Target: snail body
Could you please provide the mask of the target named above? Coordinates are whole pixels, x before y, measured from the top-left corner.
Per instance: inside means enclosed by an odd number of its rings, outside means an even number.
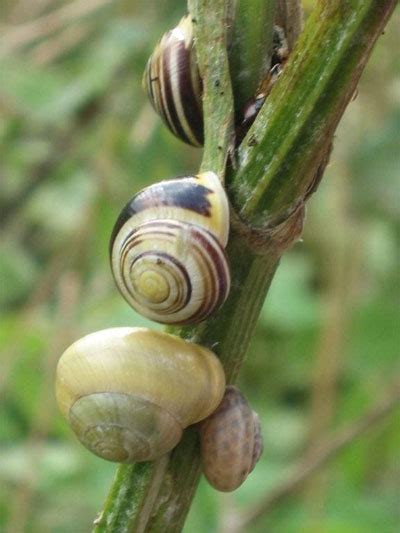
[[[203,146],[203,140],[202,82],[197,64],[193,39],[191,18],[187,16],[182,18],[179,24],[173,29],[164,34],[148,61],[143,78],[143,85],[146,90],[151,104],[173,134],[185,142],[195,146]]]
[[[200,424],[200,433],[201,453],[204,474],[211,485],[218,490],[226,492],[233,491],[241,485],[253,469],[263,451],[261,430],[258,416],[249,406],[247,401],[237,388],[229,385],[220,404],[214,412]]]
[[[229,268],[224,250],[228,239],[229,225],[229,206],[225,191],[217,175],[211,171],[195,176],[188,176],[158,183],[146,188],[134,196],[122,211],[113,229],[110,244],[110,256],[113,275],[120,292],[132,307],[141,314],[153,320],[167,324],[190,324],[200,322],[224,302],[228,294],[230,286]]]
[[[223,396],[225,385],[224,373],[218,358],[209,350],[171,335],[142,328],[113,328],[87,335],[70,346],[59,360],[56,376],[56,396],[59,407],[79,439],[87,448],[100,457],[112,461],[129,463],[156,459],[169,451],[179,442],[184,428],[205,418],[215,409]]]

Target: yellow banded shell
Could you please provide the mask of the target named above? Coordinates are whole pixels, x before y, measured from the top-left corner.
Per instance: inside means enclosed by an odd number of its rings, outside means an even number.
[[[196,50],[194,45],[192,24],[190,15],[182,18],[177,26],[165,33],[149,58],[143,77],[143,85],[147,93],[150,103],[172,133],[183,141],[194,146],[202,146],[204,142],[203,110],[202,106],[203,86],[197,63]],[[256,117],[266,97],[282,70],[288,58],[289,50],[284,30],[281,26],[274,25],[273,29],[272,52],[270,67],[265,80],[267,87],[259,88],[258,95],[250,100],[239,115],[236,136],[236,145],[239,145]]]
[[[134,196],[122,211],[114,227],[110,243],[111,268],[118,288],[129,304],[139,313],[153,320],[167,324],[190,324],[202,321],[225,301],[230,287],[230,273],[224,249],[228,239],[229,225],[229,205],[224,189],[217,175],[211,171],[194,176],[187,176],[158,183],[146,188]]]
[[[126,463],[156,459],[171,450],[179,442],[184,428],[205,418],[216,408],[224,393],[225,379],[222,367],[217,357],[209,350],[171,335],[142,328],[130,328],[126,327],[103,330],[86,336],[71,345],[59,360],[56,376],[56,396],[59,407],[79,439],[92,452],[107,460]]]

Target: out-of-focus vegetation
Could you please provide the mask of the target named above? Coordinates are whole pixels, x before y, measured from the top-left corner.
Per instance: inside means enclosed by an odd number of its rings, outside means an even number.
[[[108,239],[116,215],[133,193],[148,183],[197,170],[201,152],[183,145],[166,130],[148,105],[141,87],[141,73],[154,44],[186,11],[184,1],[38,0],[1,1],[0,68],[1,221],[0,304],[2,311],[0,369],[0,531],[87,532],[110,486],[115,466],[94,457],[77,443],[57,411],[53,393],[53,374],[58,357],[71,342],[87,333],[112,326],[133,325],[155,326],[134,313],[116,292],[108,265]],[[334,430],[358,418],[388,390],[399,373],[399,272],[397,235],[399,228],[399,115],[400,87],[396,25],[400,20],[397,12],[378,44],[336,135],[334,153],[321,186],[310,202],[303,240],[284,256],[258,324],[258,328],[239,383],[261,417],[265,442],[264,456],[243,487],[233,494],[220,495],[202,482],[187,522],[186,531],[228,531],[236,513],[258,500],[289,474],[301,457],[312,457],[320,441]],[[250,531],[370,533],[399,531],[400,416],[397,412],[352,444],[294,495],[282,502]]]

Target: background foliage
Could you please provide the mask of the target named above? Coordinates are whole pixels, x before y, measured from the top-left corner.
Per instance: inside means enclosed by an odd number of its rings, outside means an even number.
[[[0,486],[0,531],[87,532],[109,488],[115,466],[96,458],[79,446],[56,410],[53,392],[53,374],[58,357],[71,342],[91,331],[122,325],[153,325],[134,313],[116,292],[108,265],[108,241],[112,225],[123,204],[145,184],[197,170],[201,152],[183,145],[166,130],[146,102],[140,80],[146,60],[158,38],[180,18],[186,9],[185,1],[35,0],[3,0],[1,8],[0,69],[1,222],[0,301],[2,316],[0,327]],[[239,382],[262,420],[265,443],[264,457],[242,488],[233,494],[220,495],[202,481],[185,530],[189,531],[228,531],[238,509],[244,509],[283,480],[300,457],[311,457],[325,434],[360,416],[387,389],[399,373],[399,283],[397,238],[399,227],[398,146],[400,85],[395,26],[399,21],[398,11],[377,45],[357,92],[337,132],[332,158],[319,191],[310,202],[303,240],[285,255],[278,270]],[[400,416],[398,412],[351,445],[293,497],[282,502],[251,531],[298,532],[394,532],[398,523]],[[313,1],[304,2],[311,11]]]

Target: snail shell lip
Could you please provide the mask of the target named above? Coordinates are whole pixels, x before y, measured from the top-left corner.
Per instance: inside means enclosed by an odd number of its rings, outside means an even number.
[[[226,390],[224,397],[216,410],[205,420],[201,423],[200,438],[204,474],[212,486],[218,490],[225,492],[233,491],[240,486],[254,467],[262,451],[262,437],[257,415],[251,410],[245,398],[236,387],[230,386]]]
[[[138,225],[142,222],[159,219],[186,220],[201,225],[213,233],[221,242],[224,248],[227,244],[229,229],[229,206],[225,191],[217,175],[213,172],[206,172],[195,176],[182,176],[150,185],[134,195],[121,212],[114,226],[110,241],[110,253],[119,232],[128,221],[132,224]]]
[[[260,458],[263,452],[263,440],[261,426],[259,418],[257,412],[253,411],[254,435],[254,445],[252,458],[252,462],[250,472],[252,471]]]

